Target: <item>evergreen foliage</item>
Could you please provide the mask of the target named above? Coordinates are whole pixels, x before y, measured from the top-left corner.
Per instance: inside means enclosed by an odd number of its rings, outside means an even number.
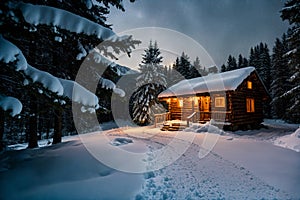
[[[129,54],[138,42],[129,37],[117,37],[111,29],[111,25],[106,23],[106,17],[109,12],[111,6],[124,11],[122,4],[122,0],[88,1],[80,1],[68,0],[64,1],[30,0],[25,1],[5,0],[0,2],[0,34],[6,39],[18,47],[22,52],[28,63],[42,72],[46,72],[55,77],[70,80],[75,80],[76,75],[81,64],[88,52],[93,51],[94,47],[102,42],[101,48],[92,54],[96,57],[96,53],[99,62],[107,60],[105,57],[114,59],[116,54],[123,52]],[[41,83],[34,81],[26,74],[22,71],[14,71],[13,66],[17,63],[7,63],[0,61],[1,69],[1,89],[0,94],[13,96],[19,99],[23,105],[23,111],[18,117],[13,119],[5,112],[4,114],[5,120],[1,120],[1,127],[5,125],[3,121],[12,126],[9,128],[5,126],[0,136],[3,136],[6,141],[8,141],[14,130],[18,128],[18,133],[23,136],[18,139],[14,138],[14,142],[29,142],[29,148],[37,147],[37,138],[42,138],[41,134],[47,132],[46,137],[53,137],[53,143],[60,143],[63,132],[75,132],[71,112],[71,101],[47,89]],[[104,81],[98,84],[101,89],[97,90],[97,94],[101,99],[99,103],[103,109],[97,113],[100,117],[105,111],[110,109],[109,105],[105,105],[105,102],[110,102],[107,98],[107,93],[112,93],[112,88],[107,85],[108,81]],[[92,71],[102,66],[102,69],[97,71],[103,72],[105,76],[115,79],[119,76],[118,71],[115,66],[104,66],[94,61],[89,69]],[[94,27],[98,27],[100,31],[90,32],[88,28],[82,29],[82,32],[75,31],[85,25],[77,21],[79,20]],[[95,73],[90,79],[98,81],[100,77]],[[55,16],[55,20],[50,17],[52,12],[62,14]],[[89,90],[87,83],[80,83]],[[30,8],[30,12],[23,13],[26,8]],[[4,111],[0,110],[2,116]],[[67,16],[63,19],[62,15]],[[109,39],[110,35],[114,37]],[[37,21],[30,21],[33,19]]]
[[[131,100],[132,108],[131,114],[132,114],[133,121],[139,125],[147,125],[152,122],[155,113],[161,110],[162,108],[157,101],[157,97],[159,93],[163,91],[166,87],[167,83],[166,82],[166,76],[164,73],[164,69],[161,64],[162,58],[160,51],[158,47],[157,42],[153,45],[151,40],[148,47],[145,51],[142,58],[142,63],[138,66],[141,73],[136,79],[137,82],[136,85],[137,88],[133,95]]]

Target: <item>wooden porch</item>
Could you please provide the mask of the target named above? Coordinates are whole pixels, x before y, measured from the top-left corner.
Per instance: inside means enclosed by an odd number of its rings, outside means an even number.
[[[198,112],[188,113],[181,113],[182,118],[178,119],[179,118],[173,119],[171,113],[169,112],[158,114],[155,115],[155,124],[154,122],[155,127],[162,125],[164,130],[179,130],[189,126],[191,122],[192,123],[205,123],[212,120],[216,123],[221,125],[225,125],[230,124],[231,112],[227,111],[210,111],[206,112],[196,111]],[[187,116],[188,117],[183,117],[183,116]],[[177,123],[180,121],[181,123]]]

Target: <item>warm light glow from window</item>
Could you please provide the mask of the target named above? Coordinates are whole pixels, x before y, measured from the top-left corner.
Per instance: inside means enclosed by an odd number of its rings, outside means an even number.
[[[193,97],[194,105],[197,106],[198,104],[198,97]]]
[[[246,101],[247,112],[255,112],[255,103],[253,98],[247,98]]]
[[[225,98],[223,97],[215,97],[215,107],[225,107]]]
[[[167,103],[170,103],[171,101],[170,97],[168,100],[167,98]]]
[[[248,89],[252,89],[252,82],[251,81],[247,81],[247,87]]]
[[[183,107],[183,99],[179,99],[179,107]]]

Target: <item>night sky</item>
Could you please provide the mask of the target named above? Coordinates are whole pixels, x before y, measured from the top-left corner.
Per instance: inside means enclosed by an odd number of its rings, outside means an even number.
[[[266,42],[269,46],[271,52],[276,37],[281,37],[282,33],[286,32],[288,26],[288,22],[283,22],[280,17],[280,11],[283,7],[284,1],[274,0],[182,0],[137,0],[133,4],[128,1],[124,2],[126,12],[117,11],[111,8],[111,13],[108,17],[108,22],[113,24],[113,30],[117,33],[136,28],[147,27],[160,27],[174,30],[182,33],[190,37],[202,45],[218,66],[226,62],[229,54],[231,54],[237,58],[238,54],[241,53],[248,58],[250,47],[262,42]],[[143,42],[147,47],[150,37],[154,40],[159,40],[159,35],[152,36],[148,36]],[[170,60],[166,58],[164,64],[170,64]],[[194,60],[194,55],[191,55],[191,60]],[[159,48],[166,48],[159,44]],[[177,43],[183,42],[177,39]],[[134,57],[131,59],[139,59]]]

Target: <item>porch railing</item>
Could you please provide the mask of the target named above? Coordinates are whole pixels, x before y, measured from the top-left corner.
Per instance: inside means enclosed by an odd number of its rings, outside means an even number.
[[[154,122],[154,127],[157,127],[158,124],[162,124],[162,123],[171,119],[171,117],[170,112],[166,112],[166,113],[155,114],[154,117],[155,117]]]
[[[187,127],[189,127],[191,121],[192,122],[196,122],[197,118],[197,112],[193,112],[190,116],[187,117]]]

